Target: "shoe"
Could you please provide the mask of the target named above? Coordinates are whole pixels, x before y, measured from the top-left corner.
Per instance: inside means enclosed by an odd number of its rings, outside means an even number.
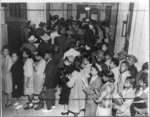
[[[11,104],[13,103],[8,103],[10,104],[6,104],[5,107],[7,108],[13,105]]]
[[[44,108],[45,107],[41,107],[39,106],[34,109],[35,110],[40,110]]]
[[[18,105],[15,109],[17,110],[18,109],[23,107],[23,105]]]
[[[35,107],[33,106],[28,106],[23,109],[26,110],[33,109]]]
[[[63,115],[67,115],[68,117],[69,112],[62,112],[61,114]]]
[[[42,109],[42,112],[47,113],[52,111],[52,109],[47,110],[49,109]]]
[[[52,106],[52,109],[56,108],[54,107],[56,106]]]

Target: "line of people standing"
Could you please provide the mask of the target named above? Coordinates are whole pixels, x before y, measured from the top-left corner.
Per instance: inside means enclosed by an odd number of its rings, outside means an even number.
[[[110,39],[100,37],[100,28],[97,22],[89,20],[85,22],[79,21],[67,21],[62,18],[58,19],[56,18],[51,22],[55,22],[51,31],[45,30],[45,25],[47,24],[40,23],[40,27],[32,31],[33,33],[29,36],[28,41],[23,44],[19,52],[11,52],[11,57],[8,46],[3,46],[3,55],[4,59],[2,69],[3,67],[3,90],[7,95],[7,102],[6,107],[10,107],[12,104],[12,97],[18,99],[18,102],[14,104],[19,108],[23,106],[18,103],[21,96],[28,96],[28,102],[24,109],[26,110],[30,109],[41,110],[44,112],[51,112],[55,105],[56,98],[55,95],[56,91],[60,90],[60,95],[59,104],[64,105],[64,111],[60,114],[65,115],[73,114],[76,117],[79,115],[88,116],[110,116],[114,115],[123,116],[128,116],[138,114],[147,114],[147,103],[148,81],[147,73],[148,67],[148,63],[144,63],[142,70],[138,73],[135,63],[138,61],[134,55],[126,55],[122,52],[114,56],[113,52],[110,55],[109,46]],[[35,108],[34,96],[38,95],[39,101]],[[143,108],[139,108],[138,104],[142,101],[143,103]],[[44,109],[44,100],[46,103],[46,109]],[[80,33],[77,32],[81,29]]]

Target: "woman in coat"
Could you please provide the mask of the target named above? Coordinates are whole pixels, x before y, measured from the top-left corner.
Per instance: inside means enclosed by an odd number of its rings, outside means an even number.
[[[17,108],[22,107],[22,105],[19,105],[20,101],[19,99],[22,95],[23,97],[23,62],[19,57],[19,56],[17,52],[13,52],[12,55],[12,60],[13,64],[11,70],[12,76],[13,86],[13,90],[12,94],[13,98],[17,98],[17,102],[13,105],[17,105],[16,109]]]
[[[95,95],[97,95],[96,92],[100,92],[99,91],[101,87],[102,83],[101,79],[98,74],[99,74],[99,70],[97,66],[94,64],[93,66],[92,64],[91,73],[91,77],[89,82],[87,86],[84,86],[83,90],[84,90],[87,96],[86,106],[85,115],[85,116],[89,116],[93,117],[96,116],[97,104],[94,102],[93,97]],[[85,80],[88,81],[88,80],[89,79]]]
[[[69,76],[69,82],[68,80],[67,85],[70,89],[71,88],[69,99],[68,110],[69,112],[74,114],[74,117],[77,117],[79,113],[80,115],[81,113],[85,108],[85,94],[82,89],[83,86],[82,79],[84,76],[81,66],[81,60],[77,58],[76,57],[74,62],[75,66],[75,69],[73,73]]]
[[[2,85],[4,93],[6,93],[7,97],[7,104],[4,106],[8,107],[12,105],[11,99],[12,97],[12,77],[11,70],[12,64],[12,60],[9,54],[9,49],[7,45],[5,46],[4,46],[2,50],[3,54],[2,67]]]
[[[31,51],[29,49],[25,48],[22,52],[23,52],[22,54],[25,61],[24,64],[23,68],[24,70],[24,95],[27,95],[28,97],[29,102],[28,106],[24,108],[25,110],[32,109],[33,107],[33,101],[32,103],[33,99],[33,72],[34,74],[33,65],[33,61],[31,55]]]

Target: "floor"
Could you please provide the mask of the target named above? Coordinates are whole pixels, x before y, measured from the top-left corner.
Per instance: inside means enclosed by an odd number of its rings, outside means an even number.
[[[5,108],[6,101],[6,97],[7,96],[3,95],[2,100],[2,116],[5,117],[26,117],[33,116],[37,117],[40,116],[38,117],[47,116],[62,116],[61,113],[63,110],[63,106],[59,104],[58,105],[59,94],[57,91],[56,96],[57,100],[56,101],[56,108],[51,111],[52,112],[47,113],[43,113],[41,110],[37,111],[33,109],[29,110],[25,110],[22,108],[21,108],[17,110],[15,110],[15,106],[9,107],[10,108]],[[27,97],[21,97],[21,103],[25,106],[27,105],[25,104],[27,101]],[[13,102],[15,102],[15,99],[13,99]],[[73,115],[68,115],[71,116]]]

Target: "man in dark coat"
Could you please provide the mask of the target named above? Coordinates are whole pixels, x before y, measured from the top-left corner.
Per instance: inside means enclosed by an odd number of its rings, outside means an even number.
[[[129,63],[129,68],[128,69],[130,72],[132,77],[136,78],[136,76],[138,72],[137,67],[136,69],[135,63],[137,63],[137,58],[133,55],[129,55],[128,54],[127,59]]]
[[[93,48],[96,40],[94,26],[91,24],[89,24],[87,29],[85,31],[85,37],[84,37],[86,44]]]
[[[54,61],[55,60],[51,58],[53,58],[52,55],[53,55],[52,52],[45,52],[45,56],[44,57],[47,62],[47,64],[45,70],[45,81],[43,85],[43,90],[46,91],[46,97],[45,101],[47,106],[47,109],[42,109],[44,107],[44,100],[42,99],[40,99],[40,103],[38,107],[34,110],[40,110],[41,108],[44,113],[45,112],[50,112],[52,109],[53,108],[55,107],[55,89],[58,83],[58,67]]]
[[[66,28],[62,26],[63,27],[60,27],[59,31],[61,35],[61,36],[55,38],[54,41],[54,45],[55,45],[59,46],[60,50],[60,53],[63,55],[66,48],[66,37],[67,39],[66,34]]]

